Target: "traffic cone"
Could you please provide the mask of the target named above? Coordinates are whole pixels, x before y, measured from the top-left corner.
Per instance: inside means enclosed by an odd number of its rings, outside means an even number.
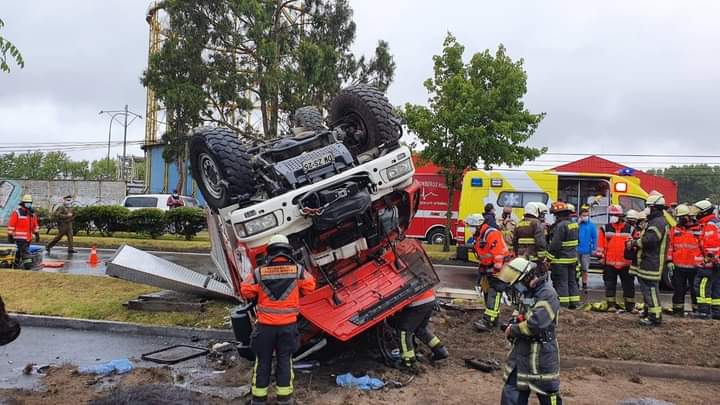
[[[91,249],[90,254],[88,258],[88,263],[93,266],[98,264],[99,262],[95,244],[94,243]]]

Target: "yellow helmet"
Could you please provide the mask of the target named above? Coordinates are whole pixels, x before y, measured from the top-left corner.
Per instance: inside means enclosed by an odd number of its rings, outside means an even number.
[[[523,257],[518,257],[503,266],[503,268],[497,273],[496,277],[507,284],[512,285],[530,273],[536,268],[536,264]]]
[[[23,196],[21,200],[22,203],[31,203],[33,202],[32,195],[28,194],[27,194]]]
[[[679,204],[675,209],[675,215],[678,217],[691,215],[690,209],[687,205],[683,204]]]

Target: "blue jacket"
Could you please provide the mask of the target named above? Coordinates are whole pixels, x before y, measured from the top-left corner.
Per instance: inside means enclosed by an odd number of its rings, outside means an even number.
[[[577,252],[580,254],[592,254],[596,250],[597,246],[598,237],[598,233],[596,225],[591,221],[581,222],[580,224],[578,242]]]

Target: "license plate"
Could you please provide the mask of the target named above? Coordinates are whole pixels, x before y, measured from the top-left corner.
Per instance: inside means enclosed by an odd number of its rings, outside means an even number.
[[[303,162],[303,169],[306,173],[314,170],[331,164],[334,162],[334,158],[332,154],[327,154],[320,157],[313,159],[307,160]]]

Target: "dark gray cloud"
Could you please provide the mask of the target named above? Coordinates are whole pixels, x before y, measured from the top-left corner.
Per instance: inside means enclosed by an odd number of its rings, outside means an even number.
[[[504,43],[513,58],[524,58],[529,77],[528,108],[549,114],[531,143],[559,151],[662,153],[704,153],[716,143],[715,99],[720,89],[720,59],[718,55],[720,3],[713,1],[609,1],[592,3],[572,1],[508,1],[362,0],[352,2],[358,27],[356,51],[369,54],[379,38],[389,41],[398,66],[396,78],[388,94],[394,104],[424,103],[427,97],[421,82],[432,74],[432,55],[439,52],[446,32],[451,31],[466,47],[467,55]],[[100,108],[118,108],[127,103],[138,112],[144,113],[144,90],[138,80],[147,58],[147,26],[144,19],[149,0],[49,1],[5,2],[0,15],[8,25],[2,33],[13,40],[24,52],[27,68],[0,77],[0,137],[3,142],[14,136],[40,141],[62,139],[106,140],[107,121],[96,116]],[[141,139],[144,131],[141,122],[131,127],[131,139]],[[101,151],[86,152],[84,156],[101,156]]]

